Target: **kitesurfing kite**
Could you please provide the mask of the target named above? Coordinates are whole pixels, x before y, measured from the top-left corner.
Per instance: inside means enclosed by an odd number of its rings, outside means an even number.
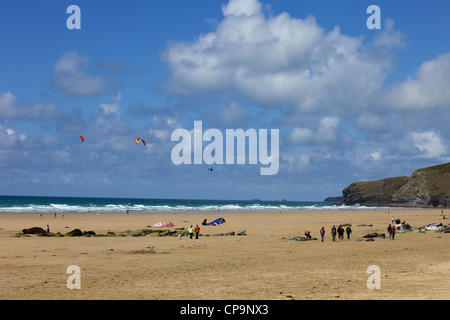
[[[208,171],[213,171],[213,169],[210,165],[210,167],[208,167]]]
[[[77,136],[81,139],[81,142],[84,142],[84,137],[81,135]]]
[[[146,144],[146,143],[143,139],[139,138],[136,139],[136,144],[138,144],[140,140],[141,141],[142,141],[145,146]]]

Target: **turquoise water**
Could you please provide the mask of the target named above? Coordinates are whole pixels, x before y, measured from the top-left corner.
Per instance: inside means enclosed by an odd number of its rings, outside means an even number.
[[[323,202],[301,201],[273,201],[251,200],[199,200],[177,199],[148,199],[126,198],[101,198],[79,197],[51,197],[29,196],[0,196],[0,213],[23,212],[58,212],[88,212],[99,213],[103,212],[122,213],[128,212],[130,213],[157,212],[201,212],[248,211],[307,210],[312,210],[316,209],[325,210],[349,209],[357,207],[337,206]]]

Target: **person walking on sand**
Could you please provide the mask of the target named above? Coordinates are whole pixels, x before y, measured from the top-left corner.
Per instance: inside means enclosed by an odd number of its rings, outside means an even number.
[[[336,234],[336,228],[334,224],[333,227],[331,229],[332,241],[335,242]]]
[[[199,235],[200,227],[197,225],[199,224],[197,224],[194,230],[196,235],[196,237],[194,238],[198,239]]]
[[[321,238],[321,242],[325,241],[324,240],[325,230],[323,226],[320,231]]]
[[[388,235],[389,235],[389,239],[391,239],[392,231],[392,227],[390,223],[387,229]]]
[[[394,240],[396,231],[396,228],[393,226],[391,229],[391,239]]]
[[[347,226],[346,231],[347,235],[347,239],[350,240],[350,235],[352,232],[352,228],[351,230],[350,226]]]
[[[188,231],[190,238],[191,239],[192,239],[194,232],[194,227],[191,225]]]
[[[339,239],[342,240],[343,240],[344,236],[344,230],[342,226],[340,225],[337,230]]]

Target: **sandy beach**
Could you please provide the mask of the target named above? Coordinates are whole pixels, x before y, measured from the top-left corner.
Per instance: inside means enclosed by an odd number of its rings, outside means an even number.
[[[450,220],[442,220],[441,209],[379,209],[374,210],[261,212],[187,213],[83,214],[79,213],[51,214],[0,214],[0,299],[83,299],[220,300],[248,299],[275,300],[300,300],[317,299],[334,300],[363,299],[399,300],[406,299],[450,299],[450,233],[423,232],[397,233],[394,240],[376,238],[372,243],[355,241],[370,232],[385,233],[392,216],[407,222],[415,228],[435,222],[448,224]],[[159,221],[175,223],[175,227],[167,229],[184,228],[197,224],[201,227],[199,240],[183,237],[69,237],[11,237],[25,228],[50,226],[51,232],[66,233],[76,228],[101,234],[148,228]],[[334,225],[351,224],[353,231],[350,239],[331,241],[330,229]],[[79,266],[81,288],[72,290],[67,287],[67,268],[71,265]],[[366,272],[370,265],[378,266],[380,271],[380,289],[369,289],[366,282],[372,274]],[[226,218],[226,223],[220,226],[200,226],[203,219],[213,220],[220,217]],[[320,240],[308,241],[288,241],[295,236],[303,236],[307,229]],[[236,232],[245,229],[247,236],[212,236],[218,233]],[[321,243],[319,233],[320,227],[326,227],[325,241]],[[444,208],[444,214],[450,215],[450,211]]]

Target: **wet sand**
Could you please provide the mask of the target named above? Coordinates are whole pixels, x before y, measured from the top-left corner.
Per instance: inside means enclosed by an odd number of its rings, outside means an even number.
[[[435,222],[448,224],[450,220],[442,220],[441,209],[389,209],[371,210],[259,212],[183,213],[84,214],[67,212],[64,216],[49,214],[5,214],[0,215],[0,299],[94,299],[223,300],[244,299],[248,300],[367,299],[395,300],[410,299],[450,299],[450,234],[431,231],[424,233],[397,233],[395,240],[377,238],[372,242],[357,242],[363,235],[374,232],[387,234],[386,229],[393,216],[407,222],[415,228]],[[128,230],[147,229],[158,221],[175,223],[175,227],[163,229],[187,228],[198,223],[201,227],[199,240],[183,237],[59,237],[10,237],[25,228],[50,226],[51,232],[66,233],[76,228],[86,231],[92,230],[99,234]],[[350,239],[331,241],[330,229],[334,225],[351,224],[353,231]],[[67,268],[71,265],[79,266],[81,288],[70,290],[67,286]],[[378,266],[380,271],[380,289],[369,289],[366,282],[372,274],[366,272],[370,265]],[[303,242],[287,240],[295,236],[303,236],[306,230],[310,230],[313,237],[320,238],[319,231],[323,225],[326,231],[324,243],[319,240]],[[201,226],[203,219],[213,220],[220,217],[226,218],[226,223],[220,226]],[[224,233],[245,230],[246,236],[212,236],[218,233]],[[444,208],[444,214],[450,215],[450,210]]]

